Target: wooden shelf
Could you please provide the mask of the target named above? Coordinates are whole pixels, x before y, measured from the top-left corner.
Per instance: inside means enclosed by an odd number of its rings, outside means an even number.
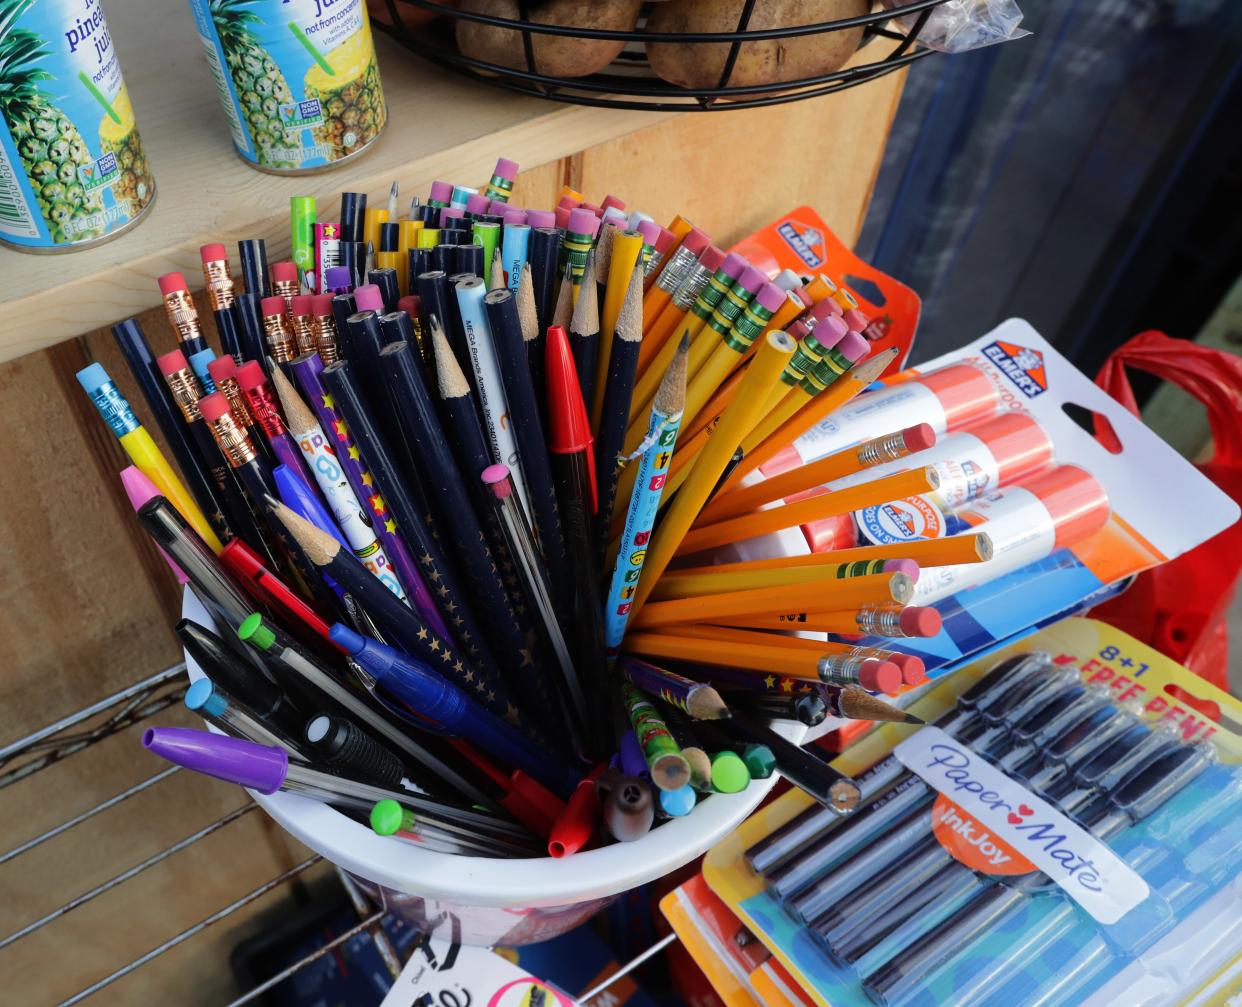
[[[589,109],[509,94],[450,74],[423,61],[378,33],[376,39],[390,123],[374,148],[351,164],[319,174],[283,178],[258,172],[238,159],[186,2],[152,6],[148,0],[109,0],[106,12],[157,186],[157,200],[147,218],[126,235],[93,249],[43,256],[0,248],[0,269],[5,277],[0,295],[0,362],[79,335],[160,304],[154,277],[172,270],[182,270],[193,289],[201,275],[198,247],[212,240],[233,244],[245,237],[265,237],[271,262],[289,256],[288,201],[293,195],[316,195],[323,215],[335,214],[341,190],[361,191],[380,199],[396,179],[406,206],[412,194],[424,195],[434,178],[482,184],[500,155],[509,157],[528,170],[672,117],[677,114]]]

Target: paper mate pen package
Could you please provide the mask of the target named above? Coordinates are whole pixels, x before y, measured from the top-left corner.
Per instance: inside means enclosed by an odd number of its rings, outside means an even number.
[[[876,437],[926,422],[937,432],[936,446],[827,486],[825,491],[906,468],[931,464],[941,477],[938,490],[866,508],[845,517],[784,530],[778,538],[748,544],[750,555],[795,555],[861,545],[900,547],[902,543],[962,534],[987,534],[988,560],[953,566],[921,565],[912,604],[939,609],[943,629],[934,637],[860,641],[918,654],[933,676],[974,655],[1112,596],[1136,573],[1174,558],[1235,523],[1239,507],[1138,419],[1077,370],[1024,321],[1011,319],[981,338],[856,398],[761,470],[766,478]],[[1121,447],[1111,451],[1072,418],[1067,406],[1110,427]]]
[[[190,6],[239,157],[253,167],[276,174],[298,174],[320,171],[363,153],[378,138],[386,123],[386,110],[365,0],[190,0]]]
[[[6,86],[0,94],[0,108],[6,129],[0,130],[0,242],[26,252],[57,252],[90,246],[119,235],[142,219],[154,201],[155,187],[113,41],[98,0],[10,0],[5,5],[0,38],[0,55]]]
[[[852,816],[835,817],[795,790],[762,809],[706,856],[702,876],[715,893],[820,1007],[939,1007],[1179,1007],[1199,988],[1209,988],[1242,962],[1242,747],[1242,704],[1151,649],[1098,621],[1071,618],[960,669],[909,706],[927,725],[885,725],[832,763],[857,781],[864,799]]]

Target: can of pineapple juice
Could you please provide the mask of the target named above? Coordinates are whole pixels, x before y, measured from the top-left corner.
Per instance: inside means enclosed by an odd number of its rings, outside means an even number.
[[[189,0],[211,72],[217,86],[238,154],[249,165],[265,172],[292,175],[322,171],[362,154],[379,136],[387,119],[365,0]]]
[[[0,110],[7,128],[0,131],[0,243],[26,252],[51,253],[75,250],[112,239],[140,221],[154,203],[155,188],[112,40],[98,0],[8,0],[9,25],[0,38]]]

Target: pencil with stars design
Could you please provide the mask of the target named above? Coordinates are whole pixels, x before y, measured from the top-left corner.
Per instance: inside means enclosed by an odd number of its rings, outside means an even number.
[[[356,498],[365,505],[366,516],[384,552],[391,561],[396,576],[418,612],[442,635],[449,635],[448,629],[404,541],[398,534],[396,525],[376,487],[373,475],[364,465],[358,448],[343,417],[339,414],[334,400],[322,383],[321,376],[324,365],[317,353],[299,356],[289,365],[308,404],[318,420],[320,427],[329,437],[346,479]]]

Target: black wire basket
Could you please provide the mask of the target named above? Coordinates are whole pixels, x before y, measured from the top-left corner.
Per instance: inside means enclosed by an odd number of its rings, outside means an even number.
[[[431,0],[369,0],[375,25],[420,56],[498,87],[558,101],[598,107],[663,111],[698,111],[731,110],[774,105],[819,96],[861,84],[910,64],[934,51],[919,45],[919,35],[935,8],[948,0],[918,0],[853,18],[779,28],[749,29],[757,0],[744,0],[735,31],[708,33],[654,33],[641,30],[611,30],[536,23],[528,19],[539,3],[517,2],[520,18],[513,19],[461,11],[452,5]],[[875,58],[822,74],[774,83],[730,85],[743,43],[824,35],[862,29],[862,47],[875,50]],[[688,88],[660,79],[649,63],[644,43],[730,44],[719,80],[712,88]],[[559,77],[538,72],[533,37],[544,35],[625,43],[622,52],[602,71],[583,76]],[[460,20],[520,33],[524,69],[476,59],[459,52],[454,29]],[[644,4],[644,15],[657,4]],[[897,19],[906,16],[907,31]],[[429,22],[428,15],[443,15]]]

